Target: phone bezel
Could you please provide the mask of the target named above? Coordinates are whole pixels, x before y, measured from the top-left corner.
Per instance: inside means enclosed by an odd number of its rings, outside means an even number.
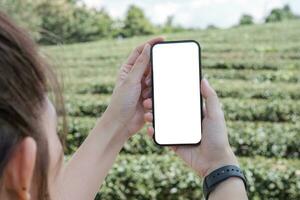
[[[188,145],[200,145],[202,137],[202,133],[203,129],[202,125],[203,115],[203,109],[202,96],[200,87],[201,87],[202,74],[201,55],[201,47],[199,43],[197,41],[193,40],[179,40],[175,41],[165,41],[159,42],[155,44],[151,47],[150,59],[151,65],[151,72],[152,92],[152,103],[153,121],[152,123],[154,131],[153,137],[154,143],[160,146],[169,146]],[[155,101],[154,89],[153,72],[153,65],[152,67],[153,61],[153,48],[157,45],[172,43],[191,43],[191,42],[196,44],[198,46],[199,60],[199,80],[200,86],[199,84],[200,94],[200,102],[201,122],[201,136],[200,140],[194,143],[189,143],[169,144],[159,144],[155,138],[155,118],[154,101]]]

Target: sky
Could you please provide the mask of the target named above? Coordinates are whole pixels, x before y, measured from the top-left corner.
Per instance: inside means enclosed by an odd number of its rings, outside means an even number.
[[[96,0],[81,0],[89,7],[100,9],[105,8],[112,17],[121,19],[124,17],[129,5],[133,4],[143,9],[147,17],[155,24],[161,24],[165,22],[168,16],[173,15],[175,24],[177,24],[189,28],[205,28],[209,25],[214,25],[221,28],[226,28],[237,24],[242,14],[250,14],[256,23],[261,23],[263,20],[270,12],[274,8],[280,8],[287,4],[289,4],[293,12],[300,15],[300,0],[171,0]]]

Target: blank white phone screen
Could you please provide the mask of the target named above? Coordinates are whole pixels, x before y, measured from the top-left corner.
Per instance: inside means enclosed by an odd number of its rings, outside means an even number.
[[[196,42],[158,43],[152,49],[152,62],[153,84],[154,121],[154,138],[157,143],[161,145],[184,144],[195,144],[200,142],[201,138],[201,108],[200,85],[200,60],[199,53],[200,49]]]

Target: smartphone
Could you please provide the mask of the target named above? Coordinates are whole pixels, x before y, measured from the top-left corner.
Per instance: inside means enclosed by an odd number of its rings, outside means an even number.
[[[201,74],[201,49],[198,42],[191,40],[186,40],[182,41],[167,41],[158,43],[152,46],[151,51],[151,58],[152,86],[153,120],[154,134],[153,138],[155,142],[160,145],[186,145],[199,144],[201,140],[202,125],[202,99],[200,90]]]

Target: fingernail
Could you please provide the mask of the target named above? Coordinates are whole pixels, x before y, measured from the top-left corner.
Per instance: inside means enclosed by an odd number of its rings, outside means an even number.
[[[207,84],[209,87],[210,85],[207,79],[205,77],[203,80],[204,84]]]
[[[144,50],[148,55],[150,52],[150,46],[151,48],[150,44],[147,43],[144,48]]]
[[[146,78],[145,84],[148,86],[150,86],[151,80],[149,77],[147,80]]]

